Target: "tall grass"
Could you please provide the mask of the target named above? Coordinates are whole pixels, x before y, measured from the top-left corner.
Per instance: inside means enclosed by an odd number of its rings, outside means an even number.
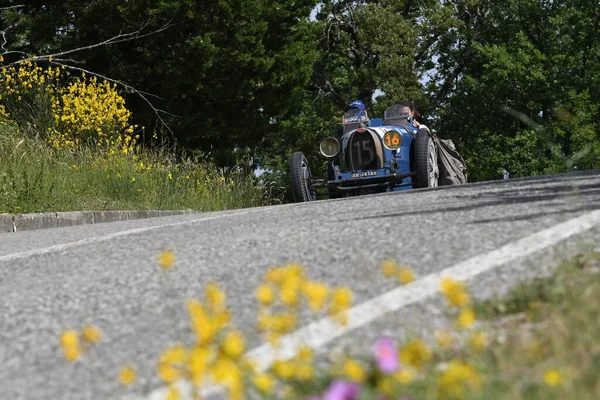
[[[42,141],[21,134],[18,129],[8,124],[0,124],[0,212],[17,213],[55,211],[128,209],[188,209],[208,211],[258,206],[273,203],[268,191],[258,186],[253,176],[241,174],[228,174],[227,178],[215,167],[189,158],[180,160],[170,151],[164,149],[155,151],[139,150],[134,154],[108,154],[82,146],[55,150]]]

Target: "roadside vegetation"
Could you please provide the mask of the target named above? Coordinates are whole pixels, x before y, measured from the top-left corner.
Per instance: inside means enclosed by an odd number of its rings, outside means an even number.
[[[43,68],[35,63],[25,62],[17,66],[0,70],[0,212],[17,213],[55,211],[130,209],[188,209],[208,211],[256,206],[274,203],[268,191],[260,187],[254,177],[246,173],[220,169],[196,158],[177,156],[174,150],[165,147],[148,149],[139,142],[144,129],[130,123],[132,116],[114,84],[84,75],[74,79],[63,69],[50,66]]]
[[[352,356],[352,349],[340,356],[328,358],[326,366],[321,360],[317,363],[314,351],[308,347],[300,348],[294,358],[277,360],[266,369],[246,356],[246,341],[241,331],[236,329],[231,310],[227,308],[226,295],[215,283],[207,284],[203,299],[188,299],[192,345],[176,344],[165,349],[156,364],[156,372],[165,385],[164,400],[182,399],[182,393],[194,388],[192,398],[201,398],[201,389],[216,384],[224,387],[230,399],[248,398],[329,400],[376,399],[597,399],[600,395],[600,314],[600,253],[589,253],[561,266],[550,276],[521,284],[503,298],[475,303],[464,283],[450,278],[442,279],[439,289],[446,303],[452,329],[436,332],[434,343],[415,336],[402,343],[392,337],[383,337],[373,344],[372,355],[366,359]],[[276,350],[283,336],[298,329],[299,315],[305,309],[343,325],[348,322],[348,311],[352,304],[352,291],[346,287],[334,287],[310,280],[301,264],[291,264],[269,270],[254,294],[258,305],[257,330]],[[75,363],[84,352],[94,357],[93,345],[101,340],[102,334],[98,327],[88,326],[79,331],[69,329],[60,338],[65,359]],[[389,260],[381,264],[382,274],[409,286],[416,278],[412,270]],[[135,391],[138,378],[135,366],[124,361],[123,368],[115,373],[115,381]],[[158,258],[157,273],[168,274],[176,265],[176,254],[166,249]]]

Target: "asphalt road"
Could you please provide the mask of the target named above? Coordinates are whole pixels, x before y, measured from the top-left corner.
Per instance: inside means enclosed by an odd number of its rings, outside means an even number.
[[[513,180],[301,204],[34,231],[0,234],[0,399],[98,399],[121,398],[124,393],[147,393],[160,386],[154,370],[159,353],[168,345],[189,339],[185,299],[202,296],[204,284],[216,280],[226,291],[235,322],[250,338],[250,349],[260,344],[254,330],[257,305],[252,294],[267,268],[293,261],[301,261],[312,279],[352,288],[356,303],[362,303],[396,287],[396,283],[382,276],[377,265],[388,256],[413,267],[418,277],[426,276],[600,208],[600,173],[596,172]],[[600,231],[597,226],[565,242],[481,274],[468,283],[477,297],[492,296],[526,277],[545,272],[557,259],[580,249],[595,248]],[[426,333],[445,323],[439,299],[431,297],[353,330],[323,348],[346,346],[363,352],[382,331],[401,337],[408,332]],[[65,328],[79,328],[88,323],[96,324],[103,332],[104,340],[79,362],[71,365],[63,359],[57,338]],[[118,370],[125,362],[138,366],[141,383],[131,390],[120,389],[116,381]],[[176,266],[165,276],[160,273],[155,257],[164,248],[173,248],[177,258]],[[316,317],[305,316],[304,324]]]

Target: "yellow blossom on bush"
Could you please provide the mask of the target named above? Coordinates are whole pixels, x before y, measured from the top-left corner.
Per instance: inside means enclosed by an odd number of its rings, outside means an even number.
[[[351,306],[353,296],[351,290],[347,288],[343,287],[339,287],[334,289],[331,296],[331,302],[329,310],[329,314],[335,314],[344,311]]]

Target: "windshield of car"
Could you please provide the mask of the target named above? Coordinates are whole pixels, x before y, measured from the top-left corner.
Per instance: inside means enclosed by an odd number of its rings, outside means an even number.
[[[384,123],[390,123],[402,125],[408,125],[408,121],[411,115],[407,112],[401,112],[402,108],[406,109],[406,106],[401,104],[395,104],[385,110],[384,115]]]
[[[368,121],[368,118],[365,110],[351,109],[350,110],[343,114],[343,124],[352,124],[354,123]]]

